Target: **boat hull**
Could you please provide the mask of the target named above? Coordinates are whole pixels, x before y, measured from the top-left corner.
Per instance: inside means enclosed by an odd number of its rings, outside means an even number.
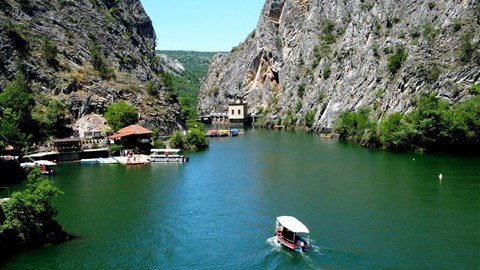
[[[286,239],[280,234],[276,233],[278,234],[275,235],[277,240],[284,246],[295,251],[300,252],[306,252],[309,247],[308,243],[305,241],[303,241],[303,246],[298,244],[296,244]]]
[[[158,156],[150,156],[149,161],[152,162],[175,163],[179,163],[188,162],[188,160],[189,158],[182,155],[173,155],[165,156],[162,155]]]

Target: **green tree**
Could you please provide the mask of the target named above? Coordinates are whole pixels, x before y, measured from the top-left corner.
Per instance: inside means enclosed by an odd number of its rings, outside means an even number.
[[[417,108],[408,117],[413,124],[417,133],[414,139],[420,147],[427,149],[432,149],[437,148],[443,144],[441,133],[444,128],[442,124],[443,122],[443,117],[449,106],[448,102],[436,98],[436,94],[432,92],[432,94],[424,96],[419,100]]]
[[[198,129],[191,129],[187,135],[186,139],[187,143],[188,141],[189,149],[201,149],[208,148],[208,142],[205,137],[205,133],[202,130]]]
[[[41,135],[45,138],[50,137],[48,136],[62,137],[66,135],[66,119],[67,111],[66,107],[63,103],[56,99],[44,99],[43,102],[36,104],[32,111],[32,118],[38,123],[39,127],[39,131]]]
[[[104,116],[111,127],[116,131],[126,126],[137,122],[138,116],[137,109],[136,111],[135,107],[128,104],[124,101],[119,101],[108,106]]]
[[[173,133],[169,140],[169,143],[171,147],[181,149],[185,149],[187,144],[186,138],[184,137],[180,131],[177,131]]]
[[[414,145],[412,139],[414,133],[411,128],[411,125],[404,120],[404,117],[401,113],[397,112],[391,114],[387,117],[382,120],[380,126],[380,141],[382,145],[386,148],[397,151],[403,151],[412,149]]]
[[[25,75],[23,72],[18,72],[16,75],[14,80],[4,88],[3,92],[0,93],[0,117],[2,121],[0,133],[0,140],[4,140],[4,144],[10,144],[21,148],[32,140],[37,129],[35,124],[32,120],[31,111],[35,103],[32,95],[31,90]],[[9,128],[13,128],[18,135],[18,136],[11,136],[12,132]]]
[[[453,150],[458,150],[472,152],[480,150],[480,96],[477,96],[472,99],[461,103],[452,107],[449,111],[444,113],[442,120],[443,121],[442,125],[443,129],[440,131],[440,135],[445,142],[446,145]]]
[[[28,184],[26,190],[14,192],[8,202],[2,205],[5,216],[5,220],[1,227],[1,231],[7,230],[11,230],[15,232],[19,240],[25,245],[33,244],[50,230],[50,226],[54,218],[57,214],[57,210],[52,205],[51,200],[62,193],[58,188],[54,186],[53,182],[43,178],[39,169],[34,169],[28,176]]]
[[[0,145],[4,146],[11,145],[17,148],[21,149],[26,144],[28,135],[21,130],[20,129],[18,124],[19,122],[17,114],[13,113],[11,107],[3,110],[1,114],[0,121]]]

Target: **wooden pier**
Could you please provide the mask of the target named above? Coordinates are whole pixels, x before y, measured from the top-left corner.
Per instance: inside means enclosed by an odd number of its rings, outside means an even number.
[[[114,157],[120,164],[127,165],[140,165],[149,164],[150,162],[147,157],[146,155],[134,155],[131,157],[122,156]]]

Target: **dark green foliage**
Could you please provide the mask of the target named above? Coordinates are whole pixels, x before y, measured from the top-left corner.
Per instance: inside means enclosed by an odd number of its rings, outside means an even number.
[[[480,85],[471,85],[468,90],[469,90],[469,93],[473,95],[480,95]]]
[[[285,117],[282,122],[282,123],[286,128],[290,128],[294,126],[296,122],[296,120],[294,116],[292,111],[290,110],[288,110]]]
[[[422,97],[418,102],[418,107],[412,112],[406,115],[394,113],[382,119],[379,127],[374,123],[368,121],[369,114],[365,112],[346,112],[341,114],[337,126],[337,131],[341,138],[362,142],[366,133],[374,136],[369,138],[374,141],[379,141],[383,147],[393,150],[403,151],[416,150],[461,152],[476,153],[480,150],[480,95],[470,100],[450,106],[447,102],[437,98],[433,94]],[[376,128],[377,132],[373,132]]]
[[[16,243],[25,246],[31,246],[37,244],[41,238],[45,237],[50,231],[53,218],[57,215],[57,211],[53,206],[51,202],[53,198],[63,193],[58,188],[54,186],[53,182],[43,178],[39,169],[35,169],[29,174],[28,179],[29,182],[25,190],[14,192],[8,202],[2,205],[3,211],[5,215],[5,220],[0,227],[0,232],[10,231],[14,233],[20,243]]]
[[[55,66],[58,64],[56,59],[57,51],[57,46],[46,36],[42,38],[41,43],[41,51],[45,59],[50,65]]]
[[[409,150],[404,148],[410,146],[408,143],[407,144],[409,135],[402,126],[402,122],[403,116],[401,113],[396,112],[383,119],[380,125],[380,141],[386,148],[394,150]]]
[[[165,73],[161,73],[159,76],[161,82],[166,88],[168,92],[172,92],[174,91],[174,87],[173,83],[174,77],[172,74],[164,72]]]
[[[184,66],[185,71],[172,77],[169,85],[170,89],[176,93],[179,98],[179,101],[182,106],[182,110],[187,119],[187,121],[192,122],[196,120],[196,108],[198,101],[198,95],[201,81],[207,73],[210,62],[212,58],[216,53],[214,52],[204,52],[182,51],[157,51],[157,53],[161,53],[179,61]],[[254,30],[251,35],[255,34]]]
[[[318,109],[316,108],[312,110],[307,112],[307,114],[305,116],[305,123],[307,127],[312,127],[314,123],[315,117],[317,113]]]
[[[462,27],[463,23],[461,19],[459,18],[455,18],[452,23],[453,29],[455,32],[459,31]]]
[[[370,120],[370,109],[363,107],[358,110],[358,112],[345,112],[340,114],[339,118],[337,122],[336,129],[341,139],[353,140],[354,141],[359,142],[363,145],[371,145],[374,140],[376,132],[376,123]]]
[[[64,137],[67,135],[68,131],[66,127],[66,117],[68,113],[66,107],[63,103],[56,99],[49,99],[45,98],[36,104],[32,111],[32,117],[38,124],[39,128],[38,132],[42,135],[43,138],[48,138],[49,135],[54,134],[58,137]]]
[[[91,60],[92,64],[97,71],[98,71],[101,78],[107,80],[111,79],[115,77],[114,70],[109,66],[103,53],[101,50],[100,46],[95,43],[91,43],[90,46],[90,52]]]
[[[328,79],[329,78],[331,73],[331,69],[330,64],[326,64],[323,69],[323,77],[324,79]]]
[[[205,137],[205,133],[202,130],[194,128],[189,131],[187,135],[183,135],[180,131],[174,133],[169,140],[170,146],[174,148],[193,150],[208,148],[208,142]]]
[[[0,126],[0,139],[5,145],[10,144],[20,149],[31,141],[36,133],[36,125],[32,120],[31,111],[35,105],[31,90],[27,80],[23,72],[18,72],[16,75],[15,80],[4,88],[3,92],[0,93],[0,117],[1,121]]]
[[[116,131],[128,125],[133,124],[138,120],[138,114],[134,106],[129,105],[124,101],[119,101],[115,103],[108,106],[105,114],[105,118],[109,124]]]
[[[393,74],[397,72],[401,67],[403,62],[407,59],[408,54],[405,50],[403,46],[398,46],[396,49],[396,53],[388,57],[388,61],[387,66],[388,70]]]
[[[479,42],[475,42],[471,33],[469,32],[468,32],[461,38],[459,46],[458,51],[459,60],[465,63],[473,62],[474,63],[480,64],[480,44]]]
[[[203,149],[208,148],[208,142],[205,137],[205,133],[200,129],[191,129],[188,133],[186,137],[186,140],[188,144],[188,148],[192,150],[199,149]]]
[[[440,28],[436,26],[435,26],[431,23],[425,23],[427,24],[423,25],[423,37],[430,43],[434,41],[437,36],[440,32]]]
[[[34,142],[42,141],[52,136],[57,136],[62,137],[70,131],[66,128],[66,116],[67,112],[65,106],[59,100],[39,97],[39,101],[36,105],[28,82],[23,72],[17,72],[15,80],[5,87],[4,91],[0,95],[0,144],[5,145],[9,144],[19,149]]]
[[[444,112],[443,119],[442,117],[444,130],[441,130],[440,135],[446,146],[452,151],[464,151],[478,154],[480,147],[480,96],[476,96],[475,98],[459,104],[453,107],[448,111]]]
[[[372,1],[364,1],[366,2],[361,2],[359,6],[360,8],[360,9],[369,11],[373,8],[374,4]]]
[[[313,64],[313,68],[317,67],[321,60],[329,54],[330,54],[331,50],[331,44],[336,43],[335,23],[333,20],[327,19],[327,20],[323,22],[322,29],[322,33],[320,37],[320,44],[315,46],[314,47],[314,56],[315,58]]]
[[[177,131],[173,133],[169,140],[169,143],[172,148],[185,149],[187,145],[186,137],[182,135],[183,134],[179,131]]]
[[[166,148],[165,142],[162,141],[160,137],[160,130],[158,128],[154,128],[152,131],[152,135],[153,145],[154,148]]]
[[[304,85],[306,84],[302,83],[298,86],[297,92],[297,96],[302,99],[304,95],[306,86]]]
[[[442,72],[440,66],[434,63],[431,63],[427,66],[423,67],[419,69],[418,74],[422,77],[427,81],[431,83],[435,82],[438,79]]]
[[[159,139],[155,140],[153,142],[153,146],[154,148],[158,148],[162,149],[167,147],[166,146],[165,142]]]
[[[7,22],[6,27],[7,33],[11,41],[16,49],[20,51],[21,55],[25,54],[28,51],[29,47],[29,35],[28,28],[22,24],[11,22]]]
[[[197,118],[196,105],[195,101],[196,99],[190,96],[184,96],[179,98],[179,102],[182,108],[183,115],[184,115],[187,120],[187,122],[192,122],[195,126],[196,122]]]
[[[147,93],[152,96],[154,96],[158,94],[158,89],[156,87],[155,83],[153,81],[149,81],[146,86]]]
[[[108,147],[108,150],[111,156],[118,156],[120,155],[120,151],[124,149],[125,148],[121,145],[117,144],[113,144]]]

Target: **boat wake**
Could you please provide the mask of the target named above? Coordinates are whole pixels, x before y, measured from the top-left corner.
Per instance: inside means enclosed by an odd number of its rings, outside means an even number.
[[[282,245],[275,236],[274,236],[267,239],[266,241],[271,247],[271,251],[274,251],[274,253],[280,253],[283,255],[280,257],[286,256],[290,262],[291,261],[297,262],[302,261],[304,265],[305,263],[306,269],[322,269],[318,264],[319,259],[318,256],[327,256],[322,253],[323,248],[314,244],[314,240],[310,239],[310,247],[307,252],[296,252],[283,247]]]
[[[281,246],[282,247],[280,242],[279,242],[275,236],[274,236],[272,237],[271,237],[266,240],[269,245],[272,246],[272,251],[275,250],[280,250]]]

